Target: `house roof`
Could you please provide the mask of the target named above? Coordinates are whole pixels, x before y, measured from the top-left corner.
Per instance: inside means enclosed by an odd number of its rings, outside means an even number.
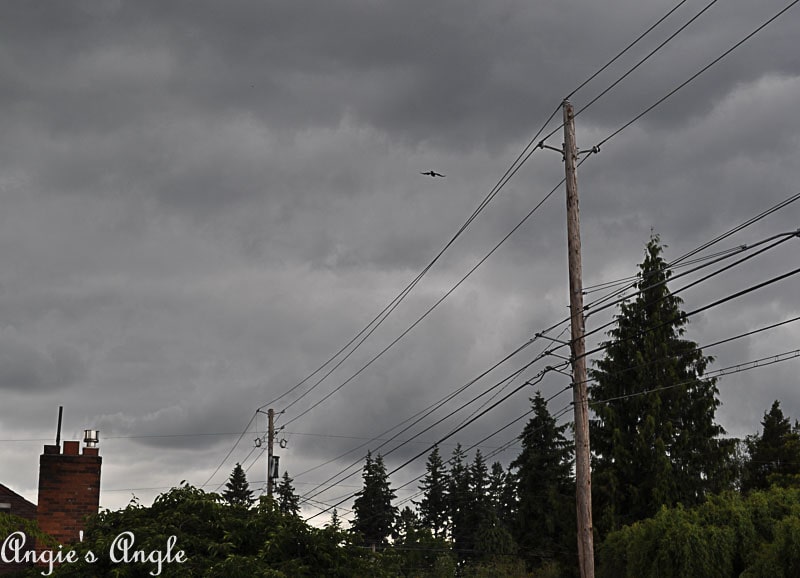
[[[0,484],[0,513],[9,513],[31,520],[36,518],[37,506],[12,490],[3,484]]]

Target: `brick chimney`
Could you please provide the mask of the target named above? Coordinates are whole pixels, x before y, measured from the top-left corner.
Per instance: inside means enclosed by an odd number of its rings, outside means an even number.
[[[62,454],[60,445],[45,445],[40,461],[37,519],[42,531],[52,536],[60,543],[65,545],[79,541],[79,532],[84,529],[86,516],[98,513],[101,466],[102,460],[96,446],[96,431],[95,440],[89,441],[80,453],[80,441],[64,441]]]

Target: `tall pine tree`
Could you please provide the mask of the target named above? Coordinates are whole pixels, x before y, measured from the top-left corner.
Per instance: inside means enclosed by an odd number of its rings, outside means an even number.
[[[288,471],[285,471],[280,483],[277,485],[277,497],[279,510],[283,513],[289,515],[298,515],[300,511],[299,499],[292,484],[293,479],[288,476]]]
[[[230,504],[237,506],[243,506],[248,508],[254,503],[253,492],[249,488],[249,484],[247,480],[245,472],[238,462],[234,468],[226,485],[226,489],[221,496]]]
[[[450,522],[450,533],[458,560],[464,560],[472,546],[471,539],[473,531],[470,518],[470,510],[472,506],[472,494],[470,490],[470,483],[469,468],[466,462],[466,455],[459,443],[453,451],[449,461],[448,482],[448,506]]]
[[[434,537],[444,537],[448,526],[447,489],[447,473],[437,445],[429,455],[426,465],[426,473],[419,488],[423,492],[423,496],[418,505],[420,517],[423,524],[431,530]]]
[[[520,548],[520,555],[537,568],[547,562],[575,558],[576,550],[575,490],[572,469],[573,444],[564,435],[567,425],[557,425],[556,419],[549,413],[546,402],[539,391],[531,400],[533,413],[520,436],[523,451],[511,464],[517,487],[518,502],[513,534]]]
[[[604,343],[605,355],[591,372],[594,384],[589,387],[590,402],[595,418],[590,425],[591,445],[595,458],[593,478],[595,525],[608,530],[654,515],[662,505],[671,506],[679,502],[689,506],[699,503],[709,491],[720,488],[720,478],[726,470],[731,445],[718,437],[726,432],[715,421],[715,412],[719,404],[715,379],[701,379],[711,358],[703,355],[696,343],[683,338],[687,320],[680,307],[683,301],[666,288],[671,272],[662,256],[663,247],[655,234],[647,244],[637,286],[640,292],[633,300],[622,304],[613,329],[608,334],[612,339]]]
[[[391,487],[383,460],[379,453],[374,459],[368,451],[363,472],[363,489],[358,493],[353,506],[355,517],[352,523],[352,530],[362,536],[366,546],[383,546],[392,531],[397,513],[397,508],[391,504],[396,495]]]
[[[762,422],[762,433],[747,437],[745,442],[749,455],[744,467],[742,490],[765,489],[774,483],[781,485],[791,485],[800,482],[800,432],[797,427],[792,428],[789,418],[785,417],[780,407],[780,403],[776,399],[769,412],[765,412]]]
[[[502,465],[498,462],[494,462],[491,467],[489,477],[489,488],[488,492],[489,500],[492,510],[503,523],[509,528],[511,521],[515,514],[517,506],[517,495],[514,477],[511,473],[504,470]]]

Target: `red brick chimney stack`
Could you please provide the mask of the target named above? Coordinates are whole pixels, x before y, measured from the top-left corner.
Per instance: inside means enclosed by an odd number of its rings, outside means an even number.
[[[60,543],[65,545],[79,541],[79,532],[84,529],[86,516],[98,513],[101,468],[102,460],[97,447],[85,447],[80,453],[80,441],[63,441],[63,454],[59,445],[45,445],[40,461],[37,519],[41,530],[55,538]],[[95,446],[95,441],[86,446]]]

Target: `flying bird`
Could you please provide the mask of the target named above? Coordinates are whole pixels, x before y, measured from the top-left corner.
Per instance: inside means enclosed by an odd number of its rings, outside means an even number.
[[[445,177],[445,175],[436,172],[432,170],[431,171],[425,172],[421,172],[420,174],[433,177]]]

